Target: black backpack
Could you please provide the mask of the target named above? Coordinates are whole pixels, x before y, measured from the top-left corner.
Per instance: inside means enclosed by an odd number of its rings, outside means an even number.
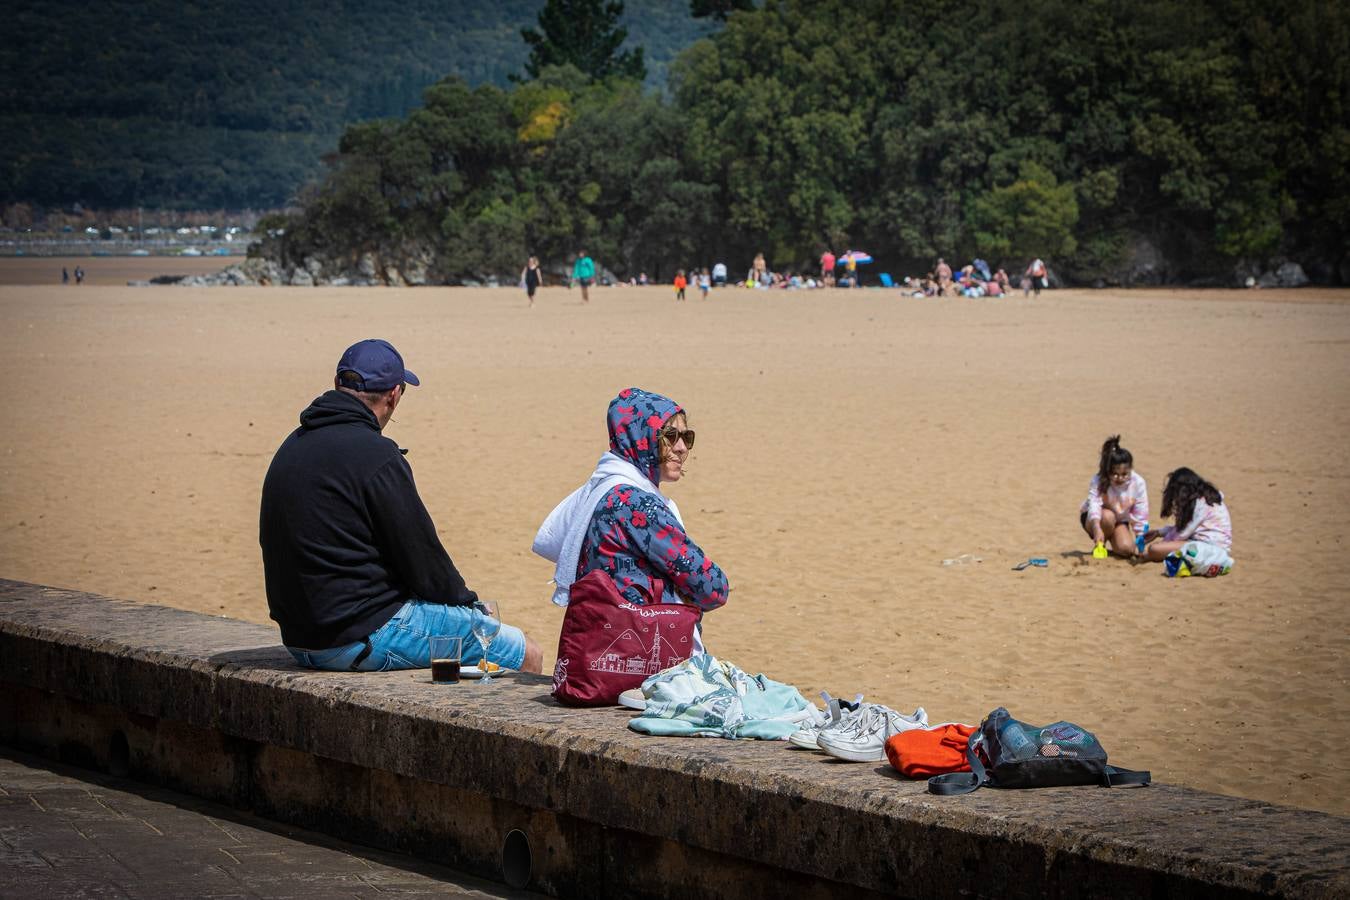
[[[1120,785],[1149,785],[1150,772],[1121,769],[1108,765],[1106,751],[1092,733],[1072,723],[1061,721],[1040,728],[1012,718],[1007,709],[1000,707],[990,713],[968,741],[967,756],[972,772],[934,776],[928,780],[929,793],[948,795],[969,793],[981,787],[1020,788],[1095,784],[1109,787]]]

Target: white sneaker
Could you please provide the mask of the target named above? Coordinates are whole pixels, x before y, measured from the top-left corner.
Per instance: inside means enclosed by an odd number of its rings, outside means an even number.
[[[805,749],[818,749],[817,742],[817,735],[824,729],[839,721],[840,717],[840,708],[837,700],[830,697],[827,701],[827,710],[817,722],[807,724],[789,736],[788,741],[795,746]]]
[[[851,703],[831,697],[828,692],[822,690],[821,695],[826,702],[826,711],[819,721],[803,727],[788,737],[789,742],[802,749],[818,750],[818,735],[825,730],[836,728],[849,721],[856,714],[856,710],[862,706],[862,694],[858,694]]]
[[[818,735],[817,742],[820,749],[837,758],[857,762],[879,761],[885,758],[885,742],[892,735],[909,730],[928,727],[926,711],[920,706],[913,715],[904,715],[879,704],[866,704],[856,712],[851,721],[840,727],[824,730]]]
[[[632,709],[639,710],[644,710],[647,704],[647,700],[643,692],[640,688],[624,690],[618,697],[618,705]]]

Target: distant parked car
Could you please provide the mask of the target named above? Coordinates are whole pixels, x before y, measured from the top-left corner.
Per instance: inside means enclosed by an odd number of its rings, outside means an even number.
[[[202,251],[194,247],[189,247],[181,250],[181,255],[184,256],[196,257],[202,255]]]
[[[135,256],[149,256],[150,252],[143,248],[138,248],[131,251],[130,255]]]
[[[210,254],[217,256],[226,256],[230,255],[229,249],[225,247],[217,247],[212,250]]]

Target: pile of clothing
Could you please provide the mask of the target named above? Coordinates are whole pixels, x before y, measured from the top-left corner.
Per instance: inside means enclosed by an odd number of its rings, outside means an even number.
[[[861,694],[847,701],[822,692],[823,710],[808,702],[795,687],[775,681],[762,674],[752,676],[735,666],[705,652],[647,678],[639,689],[628,690],[619,697],[620,704],[641,711],[628,722],[632,730],[648,735],[716,737],[731,739],[787,740],[793,747],[820,752],[841,760],[870,763],[887,759],[908,778],[969,770],[964,749],[976,726],[948,723],[931,725],[922,706],[909,715],[863,699]]]

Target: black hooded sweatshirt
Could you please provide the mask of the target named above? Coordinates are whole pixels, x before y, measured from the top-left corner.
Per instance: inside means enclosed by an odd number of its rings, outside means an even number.
[[[416,489],[410,467],[395,442],[381,435],[375,415],[355,396],[332,389],[315,400],[300,416],[301,426],[284,441],[274,457],[263,483],[260,523],[260,538],[269,608],[287,646],[317,650],[353,643],[381,627],[411,598],[453,605],[469,605],[478,599],[468,588],[439,540],[432,521]]]

